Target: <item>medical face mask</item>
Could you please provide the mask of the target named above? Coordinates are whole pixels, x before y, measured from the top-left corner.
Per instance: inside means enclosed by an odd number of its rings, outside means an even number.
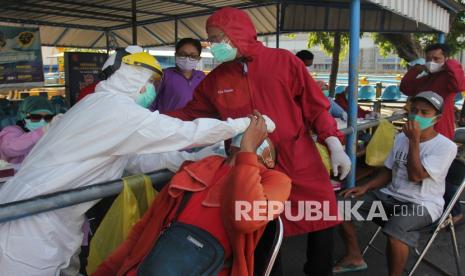
[[[147,108],[152,104],[156,97],[156,93],[154,85],[150,83],[147,83],[145,86],[145,92],[138,95],[136,101],[136,103],[145,108]]]
[[[329,90],[325,89],[321,91],[323,92],[323,93],[327,98],[329,95]]]
[[[418,122],[421,131],[428,128],[432,126],[436,123],[436,120],[437,116],[429,118],[424,117],[417,115],[410,114],[409,116],[409,120],[414,120]]]
[[[212,43],[211,46],[211,50],[212,54],[216,60],[220,62],[224,62],[234,60],[237,54],[237,48],[233,48],[230,44],[225,42],[220,42],[222,43]]]
[[[29,119],[25,119],[26,125],[25,123],[25,127],[31,131],[33,131],[46,125],[47,125],[47,122],[45,122],[44,118],[37,122],[34,122]]]
[[[436,63],[432,61],[430,61],[425,63],[425,66],[430,73],[435,73],[441,71],[443,67],[444,63]]]
[[[238,148],[239,148],[242,146],[240,145],[243,137],[243,134],[239,134],[232,138],[231,145],[232,146]],[[257,148],[256,153],[258,155],[263,159],[262,155],[265,149],[270,146],[267,140],[265,139],[261,145]],[[271,156],[271,151],[270,154]]]
[[[175,60],[176,60],[176,64],[180,70],[185,71],[190,71],[194,70],[197,66],[199,62],[198,60],[194,60],[188,57],[176,57]]]

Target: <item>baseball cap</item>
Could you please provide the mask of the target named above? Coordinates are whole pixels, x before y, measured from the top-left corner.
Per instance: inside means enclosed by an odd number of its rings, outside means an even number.
[[[425,92],[421,92],[412,98],[412,102],[413,101],[417,99],[421,99],[425,100],[431,104],[440,112],[442,112],[443,104],[443,98],[439,95],[436,93],[432,91],[423,91]]]

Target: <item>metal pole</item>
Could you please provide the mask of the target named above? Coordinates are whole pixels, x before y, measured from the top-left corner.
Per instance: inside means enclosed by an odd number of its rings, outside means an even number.
[[[358,90],[358,77],[359,55],[360,20],[360,0],[351,0],[350,9],[350,43],[349,66],[349,94],[348,99],[349,105],[348,128],[356,128],[357,124],[357,112]],[[346,188],[350,188],[355,186],[356,156],[357,131],[354,131],[347,136],[346,151],[349,156],[352,163],[351,170],[346,180]]]
[[[35,214],[62,208],[111,196],[119,194],[122,190],[123,186],[123,181],[120,179],[104,183],[91,185],[75,189],[39,196],[19,201],[2,204],[0,206],[0,223],[17,219]],[[148,174],[151,178],[156,190],[161,190],[163,184],[170,180],[174,173],[166,170],[160,171]]]
[[[106,46],[107,56],[109,55],[110,48],[110,44],[109,31],[105,31],[106,42]]]
[[[281,8],[281,4],[278,3],[276,7],[276,48],[279,48],[280,40],[280,26]]]
[[[132,43],[133,45],[137,45],[137,11],[136,0],[132,0]]]
[[[446,39],[446,37],[444,33],[439,33],[438,36],[438,43],[440,43],[444,44]]]
[[[175,18],[174,23],[174,38],[175,44],[177,43],[178,39],[178,20],[179,19]]]

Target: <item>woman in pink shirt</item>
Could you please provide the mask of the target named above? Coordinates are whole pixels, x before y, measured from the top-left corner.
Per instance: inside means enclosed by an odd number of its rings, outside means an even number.
[[[0,159],[1,159],[13,164],[20,164],[33,147],[44,134],[44,126],[48,124],[52,119],[54,115],[53,107],[45,97],[39,96],[30,96],[22,102],[19,108],[17,116],[17,125],[5,127],[0,133]]]

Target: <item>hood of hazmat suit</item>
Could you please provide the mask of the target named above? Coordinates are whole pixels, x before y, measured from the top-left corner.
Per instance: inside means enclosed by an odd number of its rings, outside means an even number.
[[[131,161],[131,156],[143,154],[154,154],[213,144],[230,138],[244,131],[250,122],[249,118],[230,119],[226,121],[211,119],[200,119],[188,122],[150,111],[138,105],[135,101],[142,87],[161,70],[157,61],[143,52],[139,46],[128,47],[124,56],[113,55],[108,62],[107,67],[116,64],[107,79],[98,84],[95,92],[79,102],[63,115],[60,121],[53,125],[27,156],[17,174],[0,188],[0,204],[21,200],[45,194],[72,189],[92,184],[118,179]],[[81,226],[84,220],[84,213],[96,202],[91,202],[39,214],[0,224],[0,275],[60,275],[60,270],[69,266],[69,260],[79,247],[82,240]],[[152,162],[162,167],[162,162]]]

